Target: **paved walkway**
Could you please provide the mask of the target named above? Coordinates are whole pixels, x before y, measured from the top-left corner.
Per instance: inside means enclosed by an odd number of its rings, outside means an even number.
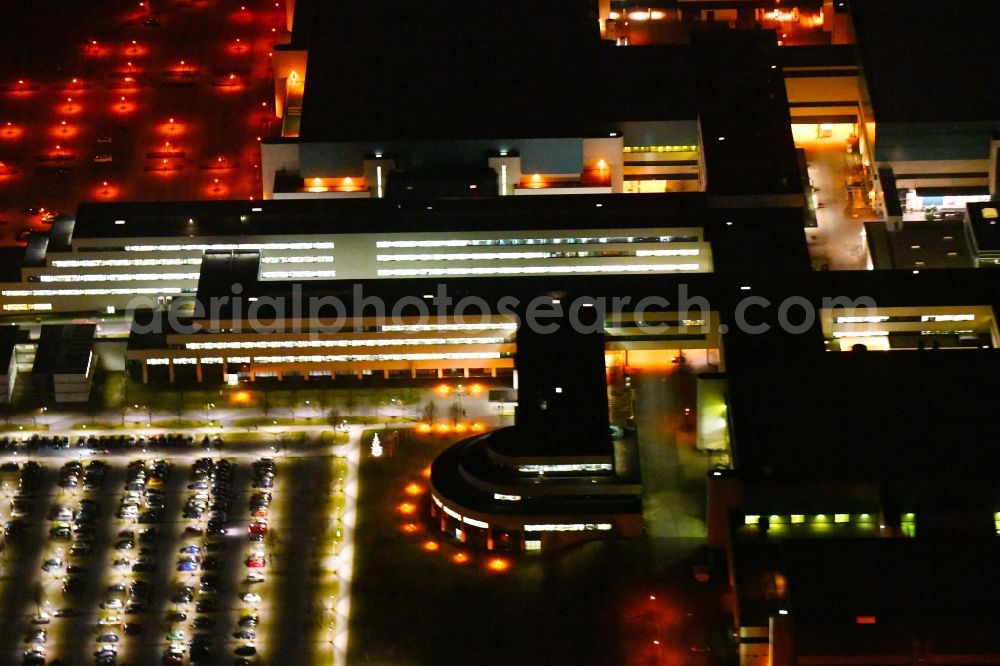
[[[796,145],[804,149],[810,178],[815,189],[814,193],[818,228],[806,230],[812,256],[825,258],[830,270],[862,270],[866,268],[864,254],[862,232],[864,221],[879,219],[859,198],[850,199],[846,187],[850,170],[846,148],[846,137],[837,135],[822,139],[804,139],[800,134],[796,134]]]
[[[684,407],[696,407],[682,389],[683,377],[676,373],[641,374],[635,377],[637,421],[642,472],[644,517],[650,537],[677,537],[704,538],[706,534],[704,519],[706,461],[695,452],[692,445],[678,443],[678,429],[682,422]]]

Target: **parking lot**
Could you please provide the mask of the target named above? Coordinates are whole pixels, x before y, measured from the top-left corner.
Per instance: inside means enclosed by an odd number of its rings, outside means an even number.
[[[338,526],[345,503],[335,501],[345,478],[344,460],[318,448],[274,452],[271,446],[182,436],[142,441],[125,437],[0,443],[0,518],[4,526],[0,587],[0,663],[122,664],[255,663],[311,663],[331,648],[335,619],[324,612],[337,590],[330,587],[332,571],[320,566],[342,543]]]
[[[5,21],[0,30],[8,56],[0,65],[0,244],[22,243],[27,230],[46,230],[49,211],[74,213],[80,201],[137,200],[246,199],[260,194],[258,138],[270,134],[275,125],[270,63],[272,45],[283,39],[284,5],[273,0],[244,0],[232,3],[206,0],[85,3],[74,0],[43,3],[51,6],[48,12],[5,7]]]

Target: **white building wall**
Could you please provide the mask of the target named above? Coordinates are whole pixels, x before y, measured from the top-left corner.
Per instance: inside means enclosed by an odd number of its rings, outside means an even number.
[[[275,174],[283,169],[296,174],[300,169],[299,146],[298,142],[262,142],[260,146],[261,150],[261,168],[263,192],[263,199],[269,199],[273,198]]]

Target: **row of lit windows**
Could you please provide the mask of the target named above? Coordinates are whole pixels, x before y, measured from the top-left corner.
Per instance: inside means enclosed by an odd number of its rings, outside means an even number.
[[[167,287],[161,288],[133,288],[93,288],[60,290],[50,289],[20,290],[3,290],[0,294],[4,296],[25,296],[29,297],[56,296],[91,296],[114,295],[171,295],[183,293],[180,288]]]
[[[623,153],[678,152],[695,152],[699,149],[697,145],[658,145],[656,146],[623,146]]]
[[[471,518],[472,517],[463,516],[449,507],[445,506],[437,496],[432,495],[432,499],[435,505],[439,507],[444,513],[459,521],[464,525],[476,527],[484,529],[488,529],[490,525],[486,522]]]
[[[445,513],[466,525],[468,525],[485,529],[489,527],[489,524],[483,521],[464,516],[444,505],[436,498],[435,499],[436,503],[440,506]]]
[[[890,332],[886,330],[881,330],[877,331],[861,331],[833,332],[833,338],[854,338],[877,337],[886,337],[890,336]],[[960,330],[948,330],[944,331],[940,330],[920,330],[919,334],[925,336],[937,336],[949,334],[954,335],[970,335],[976,333],[971,329],[962,329]],[[898,332],[902,334],[908,332]]]
[[[842,316],[836,318],[835,322],[839,324],[877,323],[879,323],[890,320],[888,316]]]
[[[33,304],[15,303],[10,304],[4,304],[1,308],[5,311],[15,312],[32,311],[48,311],[52,310],[52,304],[48,303],[37,303]]]
[[[787,523],[792,524],[805,524],[808,517],[804,514],[791,514],[790,516],[772,515],[768,516],[768,523],[772,525],[778,525]],[[834,513],[832,516],[833,522],[839,524],[844,524],[852,521],[852,514],[846,513]],[[809,522],[819,524],[826,524],[830,522],[831,515],[825,514],[817,514],[812,516]],[[760,523],[761,519],[761,515],[751,514],[744,515],[744,524],[749,525],[756,525]],[[857,514],[857,521],[863,523],[873,522],[873,517],[867,513]],[[912,516],[912,514],[907,514],[907,516]]]
[[[848,337],[852,338],[857,337],[882,337],[890,335],[888,330],[879,330],[877,331],[845,331],[847,332],[837,331],[833,333],[833,338],[843,338]]]
[[[523,531],[530,532],[554,532],[577,531],[607,531],[612,529],[611,523],[575,523],[573,524],[526,524]]]
[[[309,279],[332,278],[336,276],[336,270],[330,269],[328,270],[303,270],[281,271],[263,271],[260,276],[263,279]]]
[[[698,238],[694,236],[617,236],[613,237],[564,237],[540,238],[462,239],[413,240],[377,241],[375,246],[380,249],[401,248],[456,247],[563,244],[597,244],[620,243],[660,243],[683,242],[698,242]]]
[[[424,261],[513,260],[567,258],[582,258],[620,256],[635,256],[639,257],[660,256],[696,256],[700,254],[700,249],[662,249],[660,250],[640,250],[633,252],[624,251],[560,252],[515,252],[501,253],[497,252],[479,253],[444,253],[422,254],[380,254],[376,256],[377,261]]]
[[[145,252],[207,251],[212,250],[307,250],[334,249],[335,245],[333,242],[306,242],[268,243],[214,243],[180,244],[129,245],[124,247],[124,251]],[[87,250],[92,248],[81,248],[81,250]]]
[[[497,352],[459,352],[449,353],[440,353],[366,354],[356,355],[284,355],[262,356],[253,357],[253,363],[324,363],[347,362],[408,361],[441,360],[485,360],[501,358],[501,354]],[[171,363],[178,365],[197,363],[197,359],[189,357],[173,358],[152,358],[145,361],[149,365],[167,365]],[[233,357],[228,360],[232,363],[251,363],[250,357]]]
[[[421,277],[475,275],[555,274],[623,273],[679,271],[684,272],[698,272],[701,267],[695,262],[685,264],[643,264],[548,266],[504,266],[453,268],[379,269],[376,274],[381,277]]]
[[[668,249],[646,250],[637,250],[634,256],[641,257],[651,257],[674,256],[696,256],[700,255],[700,249]]]
[[[354,339],[326,340],[296,340],[221,342],[205,342],[187,343],[184,348],[195,350],[234,349],[291,348],[321,348],[399,346],[487,344],[502,344],[507,340],[502,337],[459,337],[454,338]]]
[[[921,317],[921,322],[948,322],[971,321],[975,320],[975,314],[943,314],[941,315],[925,315]]]
[[[199,273],[144,273],[136,274],[125,273],[121,274],[94,274],[44,275],[38,276],[40,282],[110,282],[143,281],[184,280],[199,280]]]
[[[522,473],[535,473],[539,474],[550,473],[581,472],[603,472],[612,470],[612,464],[608,463],[580,463],[578,464],[526,464],[518,466],[518,471]]]
[[[333,255],[316,255],[314,256],[285,256],[275,257],[273,256],[261,257],[261,264],[310,263],[331,263],[335,260]]]
[[[106,259],[68,260],[60,259],[51,261],[52,267],[59,268],[119,267],[158,266],[201,265],[201,257],[184,258],[140,259]]]
[[[497,322],[495,323],[467,324],[454,323],[425,325],[385,325],[380,328],[384,332],[413,332],[446,331],[489,330],[516,330],[517,326],[516,322]]]
[[[941,323],[948,322],[974,321],[976,317],[974,314],[939,314],[935,315],[921,315],[918,320],[916,317],[891,317],[886,315],[872,316],[845,316],[837,317],[835,321],[839,324],[878,323],[892,321],[903,323],[910,321]]]

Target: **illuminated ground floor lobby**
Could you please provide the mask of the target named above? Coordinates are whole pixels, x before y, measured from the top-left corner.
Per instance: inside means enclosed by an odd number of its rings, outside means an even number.
[[[447,449],[435,460],[431,470],[431,520],[440,531],[472,547],[513,552],[546,550],[592,539],[642,536],[643,527],[638,460],[634,433],[615,429],[613,446],[607,455],[510,455],[511,440],[532,437],[513,426],[466,439]]]

